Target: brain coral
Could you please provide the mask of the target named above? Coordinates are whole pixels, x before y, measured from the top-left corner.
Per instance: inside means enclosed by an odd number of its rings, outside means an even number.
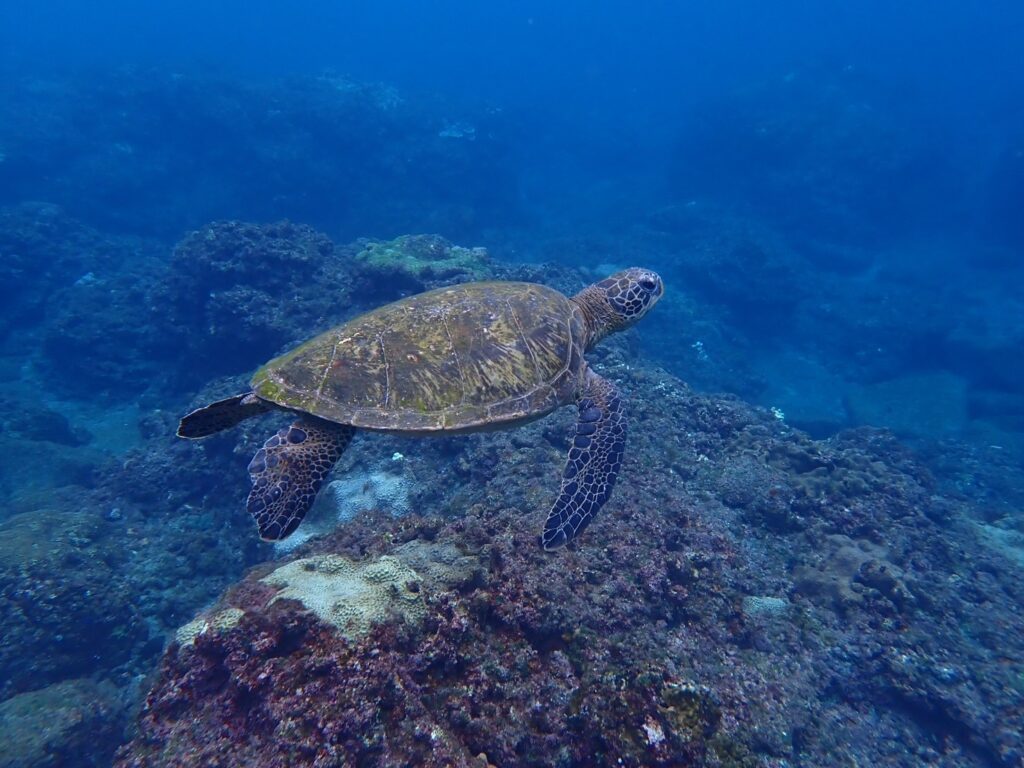
[[[338,555],[319,555],[293,561],[277,569],[262,579],[264,583],[282,588],[272,602],[294,598],[322,620],[339,628],[343,635],[351,639],[366,633],[373,622],[379,622],[394,614],[400,615],[411,624],[419,624],[426,612],[421,586],[421,578],[415,571],[396,557],[386,556],[364,563],[357,563]]]

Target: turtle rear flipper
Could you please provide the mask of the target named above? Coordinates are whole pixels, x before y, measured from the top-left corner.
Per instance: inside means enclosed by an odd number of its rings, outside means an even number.
[[[190,439],[199,439],[233,427],[245,420],[271,410],[273,406],[252,393],[248,392],[215,402],[191,412],[180,420],[177,436]]]
[[[594,515],[609,498],[622,462],[626,436],[625,410],[620,396],[613,383],[588,370],[584,392],[578,403],[579,414],[574,438],[564,470],[560,493],[547,518],[541,540],[544,549],[549,551],[563,547],[585,529]]]
[[[270,437],[254,456],[248,467],[252,484],[247,503],[247,510],[256,521],[261,539],[269,541],[284,540],[298,527],[311,507],[324,481],[350,442],[355,432],[353,427],[329,422],[309,416],[302,418]]]

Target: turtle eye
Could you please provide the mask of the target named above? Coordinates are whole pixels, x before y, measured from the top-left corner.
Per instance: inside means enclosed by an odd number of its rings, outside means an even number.
[[[654,291],[656,287],[656,281],[652,277],[648,276],[644,276],[638,280],[639,285],[646,290],[650,292]]]

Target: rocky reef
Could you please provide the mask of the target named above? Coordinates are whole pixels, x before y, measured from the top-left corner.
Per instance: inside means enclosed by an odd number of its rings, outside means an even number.
[[[1014,766],[1021,760],[1023,542],[1019,516],[1021,467],[1010,444],[961,442],[965,426],[1012,429],[1013,400],[994,376],[909,372],[896,364],[907,347],[875,356],[874,379],[846,389],[858,345],[877,343],[897,326],[898,312],[866,314],[836,281],[810,285],[814,261],[771,233],[710,210],[664,209],[634,246],[689,237],[696,245],[663,271],[674,291],[640,327],[606,340],[589,358],[627,394],[632,422],[627,460],[613,499],[578,543],[555,555],[540,551],[536,535],[555,493],[573,419],[570,408],[517,430],[436,440],[365,434],[347,452],[318,506],[288,548],[260,544],[243,510],[248,459],[284,416],[272,416],[195,445],[172,437],[178,416],[192,406],[244,389],[248,369],[311,333],[414,290],[477,278],[543,281],[571,294],[615,268],[514,264],[428,234],[340,245],[305,224],[221,220],[187,233],[174,249],[94,231],[55,206],[28,204],[0,211],[14,310],[0,367],[0,456],[11,470],[0,474],[6,506],[0,550],[2,727],[23,765],[105,766],[120,740],[119,766],[526,765],[871,765]],[[809,372],[820,440],[794,428],[784,409],[762,410],[737,397],[697,394],[669,371],[687,369],[702,386],[732,381],[750,398],[763,387],[750,362],[787,323],[829,322],[832,365],[786,357],[792,371]],[[867,428],[833,432],[854,417],[930,434],[913,452],[889,432]],[[934,328],[972,328],[966,306],[955,324],[917,312],[910,339],[934,338]],[[987,361],[1004,355],[1013,334],[992,332]],[[794,286],[790,296],[760,297],[757,285]],[[52,709],[46,745],[32,736]],[[48,253],[53,262],[34,272],[29,265]]]
[[[928,471],[888,433],[863,428],[816,442],[770,413],[729,398],[701,396],[668,375],[622,361],[627,343],[616,342],[601,356],[604,369],[628,391],[634,428],[617,494],[577,544],[553,555],[537,547],[537,531],[557,484],[560,455],[571,420],[567,413],[511,432],[421,443],[456,453],[413,513],[395,518],[386,508],[360,514],[327,536],[307,541],[287,561],[262,565],[226,592],[184,642],[171,643],[139,721],[137,737],[120,751],[117,766],[532,765],[871,765],[1014,766],[1022,760],[1020,660],[1024,627],[1015,607],[1024,595],[1022,574],[983,535],[971,504],[941,495]],[[341,586],[339,579],[377,586]]]
[[[137,69],[0,77],[0,748],[0,767],[106,768],[136,766],[557,765],[1006,767],[1024,765],[1024,522],[1024,401],[1020,390],[1023,132],[976,121],[977,167],[915,99],[842,64],[796,65],[681,107],[633,152],[613,124],[514,107],[452,102],[327,73],[255,82],[212,73]],[[569,294],[631,263],[659,270],[667,296],[639,328],[608,340],[588,358],[626,393],[632,422],[626,464],[611,502],[569,551],[545,555],[535,540],[557,485],[574,418],[569,409],[513,431],[431,440],[360,434],[298,534],[277,547],[258,542],[244,508],[247,461],[286,416],[274,414],[194,445],[173,437],[178,418],[192,407],[245,389],[252,368],[318,331],[412,292],[479,278],[540,281]]]
[[[254,367],[267,358],[267,349],[274,350],[322,328],[349,300],[350,277],[341,260],[335,257],[333,241],[309,227],[284,221],[263,225],[234,221],[214,222],[186,235],[174,249],[164,290],[158,300],[169,335],[174,333],[175,347],[202,366],[208,374],[219,375]]]
[[[117,688],[108,682],[98,684],[88,679],[73,679],[9,698],[0,703],[0,764],[6,768],[63,768],[68,765],[95,768],[108,765],[121,738],[120,724],[124,714],[125,702]]]
[[[485,279],[491,271],[486,249],[457,247],[438,235],[406,235],[389,242],[370,242],[355,255],[356,262],[360,264],[371,281],[389,283],[391,289],[420,291],[452,283]]]
[[[97,514],[66,515],[54,510],[39,509],[11,517],[4,522],[4,538],[0,553],[0,617],[7,640],[0,651],[0,697],[67,678],[79,670],[93,666],[114,667],[128,660],[134,646],[149,635],[138,610],[132,603],[132,591],[121,572],[128,555],[109,546],[113,528]]]
[[[505,116],[488,105],[454,107],[437,99],[401,92],[385,84],[357,82],[333,72],[252,83],[205,72],[122,68],[114,72],[32,77],[9,73],[0,84],[0,205],[34,199],[56,203],[103,229],[172,239],[213,219],[236,218],[259,221],[293,217],[349,238],[396,231],[441,231],[460,236],[514,215],[518,207]],[[455,123],[474,129],[452,132]]]

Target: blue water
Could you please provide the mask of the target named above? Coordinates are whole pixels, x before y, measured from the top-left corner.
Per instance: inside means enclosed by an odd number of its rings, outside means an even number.
[[[667,296],[627,343],[634,364],[674,375],[701,393],[731,393],[821,440],[862,425],[889,429],[929,467],[936,492],[972,504],[980,521],[1019,539],[1024,528],[1024,146],[1024,8],[1015,2],[776,2],[431,2],[18,3],[0,0],[0,482],[4,618],[13,629],[0,665],[0,698],[9,699],[83,677],[111,686],[126,712],[138,702],[167,636],[270,552],[254,542],[249,522],[226,512],[247,490],[233,443],[216,443],[206,466],[169,437],[185,409],[233,392],[253,368],[306,336],[382,303],[446,282],[528,273],[569,292],[633,263],[659,271]],[[492,272],[376,280],[354,265],[366,242],[429,232],[465,248],[487,248]],[[33,561],[83,575],[46,604]],[[38,540],[78,541],[38,562],[25,552]],[[115,717],[96,766],[124,739],[124,713]],[[114,579],[108,603],[74,598]]]

